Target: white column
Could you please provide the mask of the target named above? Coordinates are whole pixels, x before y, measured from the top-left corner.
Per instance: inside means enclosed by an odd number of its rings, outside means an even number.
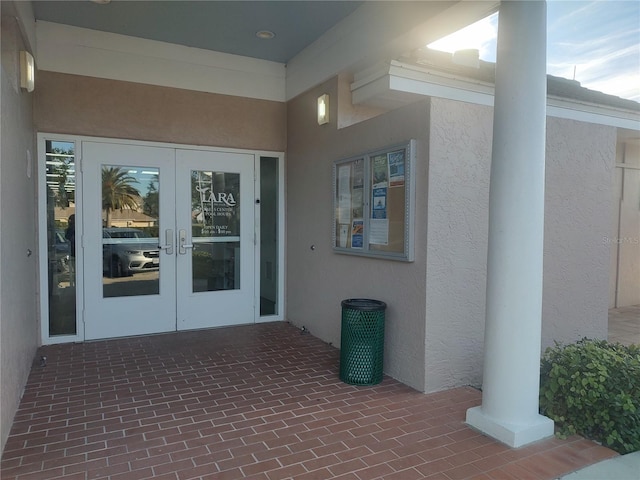
[[[489,236],[484,357],[483,395],[482,406],[467,410],[468,424],[512,447],[518,447],[553,435],[553,421],[538,414],[543,266],[545,151],[546,103],[546,2],[535,1],[503,1],[500,5],[497,52],[492,163],[490,182]]]

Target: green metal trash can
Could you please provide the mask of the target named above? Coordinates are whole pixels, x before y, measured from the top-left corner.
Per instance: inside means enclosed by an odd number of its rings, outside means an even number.
[[[382,382],[383,372],[384,330],[386,304],[382,301],[366,299],[348,299],[342,301],[341,345],[340,360],[340,378],[343,382],[354,385],[374,385]]]

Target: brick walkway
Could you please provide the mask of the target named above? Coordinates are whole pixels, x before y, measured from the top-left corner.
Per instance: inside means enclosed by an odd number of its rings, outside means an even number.
[[[465,426],[465,409],[480,404],[481,394],[468,386],[426,396],[387,377],[375,387],[357,387],[344,384],[338,378],[339,351],[283,322],[270,324],[43,347],[38,354],[47,356],[47,366],[34,365],[3,456],[0,473],[1,479],[180,479],[350,479],[354,480],[393,479],[551,479],[617,454],[576,436],[567,440],[550,439],[513,451]]]

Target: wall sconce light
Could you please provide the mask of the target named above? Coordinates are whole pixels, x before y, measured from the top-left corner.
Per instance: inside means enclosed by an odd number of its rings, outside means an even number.
[[[34,58],[29,52],[25,51],[20,51],[20,87],[27,90],[27,92],[31,92],[34,90],[35,82],[35,69]]]
[[[329,94],[324,94],[318,97],[317,104],[317,120],[319,125],[327,124],[329,121]]]

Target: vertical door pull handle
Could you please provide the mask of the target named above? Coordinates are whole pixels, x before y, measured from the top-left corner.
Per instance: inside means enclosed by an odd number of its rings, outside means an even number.
[[[173,255],[173,230],[171,229],[166,229],[165,232],[165,244],[163,245],[159,245],[159,249],[161,250],[165,250],[167,255]]]

